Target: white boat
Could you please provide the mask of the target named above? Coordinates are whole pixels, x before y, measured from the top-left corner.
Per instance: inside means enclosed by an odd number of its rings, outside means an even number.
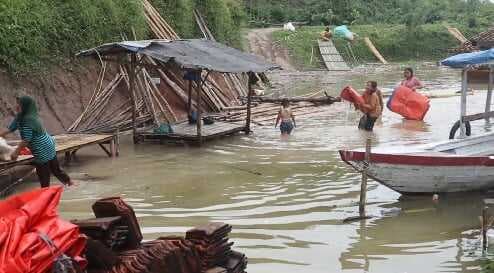
[[[367,172],[369,177],[394,190],[403,194],[433,193],[452,192],[476,191],[494,188],[494,132],[462,139],[451,140],[433,144],[417,146],[408,146],[388,148],[376,148],[371,152]],[[341,159],[358,171],[363,171],[364,165],[365,150],[351,150],[349,151],[340,151]]]
[[[383,148],[372,149],[369,162],[365,161],[365,150],[340,151],[341,159],[360,172],[367,166],[367,173],[369,177],[398,192],[405,194],[477,191],[494,188],[494,133],[490,133],[476,136],[470,136],[470,121],[494,118],[494,111],[490,111],[492,100],[494,73],[494,49],[482,52],[462,54],[444,60],[442,64],[457,68],[462,68],[461,116],[450,133],[450,140],[429,145]],[[489,64],[490,82],[486,101],[485,112],[473,115],[466,115],[466,108],[468,88],[467,83],[468,71],[479,64]],[[460,128],[460,139],[454,139],[455,133]]]

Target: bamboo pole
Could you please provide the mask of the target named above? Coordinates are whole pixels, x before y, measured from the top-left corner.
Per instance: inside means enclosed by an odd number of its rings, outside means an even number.
[[[252,97],[252,92],[253,94],[252,85],[254,80],[253,77],[252,72],[249,76],[248,88],[247,107],[246,125],[245,132],[246,134],[250,134],[251,119],[251,115]]]
[[[485,109],[485,113],[487,113],[491,111],[492,98],[493,86],[494,76],[493,72],[494,73],[492,65],[489,65],[488,87],[488,91],[486,101]],[[489,117],[486,117],[486,121],[488,122],[490,121]]]
[[[188,86],[188,94],[187,111],[189,115],[191,113],[192,105],[192,81],[189,81]]]
[[[202,91],[201,77],[197,77],[196,81],[197,95],[197,125],[196,130],[197,128],[197,134],[199,145],[202,145]]]
[[[377,49],[368,37],[364,37],[364,41],[365,43],[377,59],[384,64],[388,64],[388,63]]]
[[[137,144],[137,125],[136,121],[137,117],[137,110],[135,94],[134,95],[135,78],[136,54],[132,54],[131,57],[131,61],[129,75],[129,82],[130,86],[129,91],[131,95],[131,101],[133,109],[132,110],[132,128],[133,138],[134,144]]]

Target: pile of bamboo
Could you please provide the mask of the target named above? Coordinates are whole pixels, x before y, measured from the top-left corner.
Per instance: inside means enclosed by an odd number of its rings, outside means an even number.
[[[339,101],[339,99],[325,95],[326,96],[318,96],[322,91],[313,93],[287,99],[290,104],[290,108],[296,117],[305,117],[318,116],[326,112],[330,111],[329,105]],[[258,125],[264,126],[273,124],[281,107],[280,103],[284,99],[276,99],[264,97],[260,98],[253,97],[253,106],[251,110],[252,123]],[[238,107],[232,107],[226,112],[222,113],[221,117],[226,121],[235,122],[244,121],[247,115],[245,106]]]
[[[102,62],[102,70],[96,87],[89,102],[83,112],[67,131],[72,132],[97,133],[112,133],[116,131],[126,131],[132,129],[133,111],[132,101],[135,101],[136,114],[135,118],[137,127],[144,128],[156,126],[164,122],[169,123],[175,123],[186,119],[189,104],[193,109],[197,109],[197,95],[192,91],[197,88],[196,83],[184,79],[185,71],[171,63],[157,63],[153,59],[143,56],[137,56],[139,65],[136,69],[135,87],[132,94],[129,94],[130,86],[129,72],[130,66],[122,65],[116,75],[108,81],[106,76],[107,64]],[[240,99],[246,97],[248,92],[248,76],[244,74],[226,74],[211,72],[203,72],[202,77],[204,81],[201,106],[202,112],[211,113],[217,113],[227,121],[244,121],[247,116],[246,104]],[[156,39],[176,40],[181,38],[151,4],[146,0],[141,0],[149,27]],[[259,102],[252,112],[253,123],[259,124],[272,119],[279,110],[279,104]],[[302,100],[291,107],[298,116],[318,113],[322,110],[313,110],[319,104]],[[215,40],[204,19],[196,9],[194,13],[197,23],[205,38]],[[263,74],[258,74],[260,86],[268,78]],[[315,97],[314,93],[305,97]],[[147,67],[153,67],[151,72]]]
[[[89,102],[80,116],[68,129],[69,132],[86,132],[111,133],[118,130],[123,131],[132,129],[132,119],[133,111],[132,100],[127,96],[122,103],[112,105],[118,91],[124,88],[128,90],[130,83],[128,70],[123,66],[120,67],[120,72],[103,88],[107,63],[104,63],[102,71],[98,80],[97,88],[94,91]],[[177,121],[177,117],[168,103],[161,93],[157,88],[148,72],[144,69],[136,72],[136,87],[132,95],[135,99],[136,109],[136,120],[137,124],[151,124],[156,125],[159,120],[170,122]]]
[[[197,106],[197,100],[191,91],[197,88],[196,83],[189,83],[183,79],[185,72],[172,64],[158,64],[149,57],[140,61],[160,67],[153,72],[158,75],[162,88],[157,87],[147,68],[142,67],[138,68],[134,94],[129,95],[135,98],[137,111],[136,122],[137,126],[150,125],[157,125],[163,122],[173,123],[183,119],[187,111],[190,96],[193,109]],[[130,130],[132,126],[132,106],[130,98],[112,111],[110,102],[114,100],[118,91],[129,90],[129,75],[127,71],[128,67],[121,66],[118,74],[103,87],[107,63],[103,63],[102,70],[97,87],[84,111],[70,127],[68,132],[113,132],[117,130],[123,131]],[[203,98],[202,107],[204,112],[219,112],[226,108],[240,104],[239,97],[247,95],[247,83],[245,78],[230,74],[211,73],[203,85]],[[142,0],[147,22],[154,36],[159,39],[175,40],[180,38],[173,29],[147,0]],[[180,103],[172,106],[168,102],[171,96],[179,97]],[[130,97],[127,93],[123,97]]]

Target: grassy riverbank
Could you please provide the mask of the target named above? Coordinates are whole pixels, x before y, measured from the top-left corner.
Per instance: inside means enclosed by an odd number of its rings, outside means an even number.
[[[102,43],[127,39],[144,39],[151,38],[145,17],[141,0],[79,0],[63,1],[47,0],[41,1],[18,0],[14,1],[3,1],[0,5],[0,69],[7,71],[12,74],[28,74],[33,72],[46,71],[52,64],[60,64],[64,66],[71,63],[69,59],[80,50],[96,46]],[[211,30],[218,40],[234,46],[240,46],[240,29],[244,20],[243,8],[239,0],[151,0],[162,15],[176,30],[184,38],[200,37],[192,11],[198,8],[203,14]]]
[[[361,38],[365,37],[369,37],[377,48],[388,61],[433,60],[437,60],[448,55],[448,48],[456,47],[458,43],[448,32],[443,24],[426,24],[410,29],[403,25],[360,25],[352,26],[349,28]],[[320,67],[318,56],[317,41],[324,27],[301,27],[296,32],[278,31],[273,34],[274,40],[286,47],[290,50],[295,62],[301,67],[310,68]],[[358,62],[376,62],[375,58],[367,47],[362,39],[359,39],[351,46]],[[339,51],[347,61],[351,62],[355,61],[346,48],[347,42],[341,39],[335,39],[335,45]],[[460,26],[456,26],[468,37],[484,29],[471,29]],[[312,53],[314,54],[312,63],[310,62]]]

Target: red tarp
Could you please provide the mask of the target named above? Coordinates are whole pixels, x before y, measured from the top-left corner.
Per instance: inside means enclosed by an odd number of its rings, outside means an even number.
[[[404,86],[400,86],[395,89],[392,95],[389,99],[387,105],[388,109],[395,113],[399,114],[405,118],[411,120],[423,120],[430,107],[429,98]]]
[[[340,96],[342,99],[350,102],[354,104],[358,107],[359,107],[364,104],[365,104],[365,102],[362,96],[350,86],[347,86],[341,91]]]
[[[41,239],[39,234],[46,234],[62,252],[71,257],[79,258],[85,247],[86,240],[84,236],[80,234],[77,226],[59,218],[57,208],[63,191],[62,187],[56,186],[37,190],[16,195],[0,202],[0,273],[45,273],[51,270],[54,259],[61,253],[55,251],[55,257],[52,253],[52,249]],[[85,266],[83,258],[81,266]]]

